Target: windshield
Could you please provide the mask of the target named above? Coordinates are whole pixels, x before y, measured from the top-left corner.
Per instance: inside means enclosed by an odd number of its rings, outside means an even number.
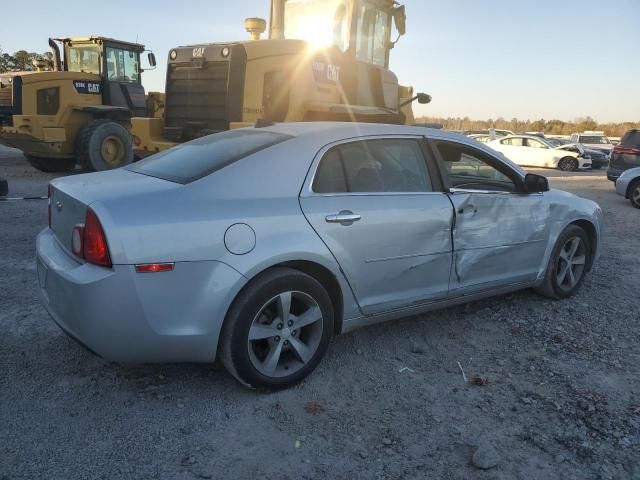
[[[333,45],[345,52],[349,46],[349,21],[348,0],[289,0],[285,2],[284,21],[285,38],[303,40],[309,43],[312,47],[319,48]]]
[[[68,46],[65,48],[66,70],[76,72],[80,72],[97,74],[101,73],[100,65],[101,49],[99,46],[91,44],[89,45],[84,45]]]
[[[580,136],[580,143],[589,144],[604,144],[609,145],[610,143],[607,137],[599,135],[597,136]]]
[[[151,156],[132,165],[128,169],[135,172],[179,183],[189,183],[210,174],[227,166],[234,162],[291,138],[287,135],[260,130],[231,130],[195,139],[165,151]]]

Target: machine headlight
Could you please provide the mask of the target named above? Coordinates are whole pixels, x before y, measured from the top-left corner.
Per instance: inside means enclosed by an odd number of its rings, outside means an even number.
[[[230,52],[230,48],[228,47],[223,47],[221,51],[221,56],[225,58],[229,56]]]
[[[175,50],[171,50],[170,55],[169,55],[171,60],[175,60],[177,57],[177,51]]]

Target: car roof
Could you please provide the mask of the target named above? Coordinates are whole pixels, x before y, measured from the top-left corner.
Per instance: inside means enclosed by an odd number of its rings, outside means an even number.
[[[548,140],[544,137],[540,137],[535,135],[527,134],[512,134],[514,135],[509,135],[495,139],[498,140],[502,140],[510,138],[525,138],[539,140]]]
[[[299,138],[303,137],[312,138],[321,135],[324,141],[331,142],[353,137],[385,135],[416,135],[433,137],[442,139],[461,140],[469,138],[461,134],[447,130],[416,126],[350,122],[293,122],[289,123],[277,123],[263,127],[248,127],[262,129],[270,132],[284,134]]]

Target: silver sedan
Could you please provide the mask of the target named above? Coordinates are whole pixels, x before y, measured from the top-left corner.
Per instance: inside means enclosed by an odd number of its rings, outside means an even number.
[[[545,177],[527,173],[495,151],[460,134],[418,127],[338,123],[300,123],[234,130],[197,139],[122,169],[55,179],[50,184],[50,224],[37,237],[37,272],[43,302],[59,327],[99,356],[121,362],[212,362],[218,357],[232,375],[245,385],[270,389],[286,388],[307,376],[318,365],[334,335],[379,322],[530,287],[551,298],[565,298],[575,294],[600,253],[601,211],[596,203],[562,191],[549,190]]]
[[[640,208],[640,166],[623,171],[616,180],[615,184],[616,192],[630,201],[631,205],[636,208]]]

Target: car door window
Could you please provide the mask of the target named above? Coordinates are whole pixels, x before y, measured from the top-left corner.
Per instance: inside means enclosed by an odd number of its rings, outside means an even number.
[[[442,141],[436,141],[436,148],[439,154],[451,186],[458,189],[481,190],[509,192],[517,191],[514,181],[506,174],[506,166],[502,169],[495,166],[498,161],[490,159],[488,155],[472,147],[452,142]]]
[[[516,146],[520,147],[523,146],[523,139],[518,137],[510,137],[512,138],[503,139],[500,144],[512,146]]]
[[[419,141],[412,139],[382,139],[353,142],[337,146],[328,151],[320,162],[313,184],[313,191],[317,193],[369,193],[392,192],[433,192],[432,184]]]
[[[538,148],[543,149],[547,147],[541,142],[537,140],[528,138],[530,139],[526,139],[527,146],[531,148]]]

